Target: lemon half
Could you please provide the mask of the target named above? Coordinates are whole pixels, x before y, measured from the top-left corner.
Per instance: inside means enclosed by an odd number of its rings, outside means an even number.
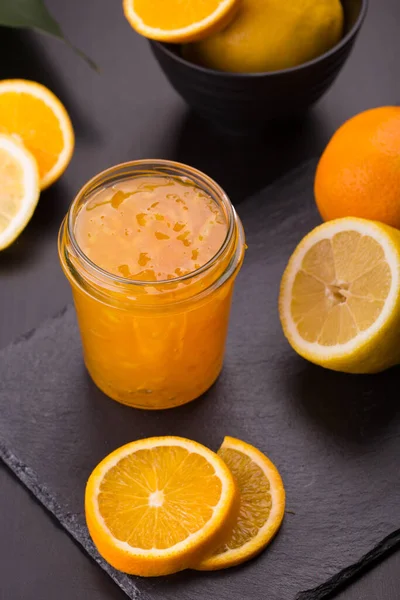
[[[302,240],[291,257],[282,278],[279,302],[279,311],[284,333],[292,347],[303,357],[321,366],[335,370],[352,373],[375,373],[400,363],[400,231],[383,224],[356,218],[343,218],[323,224],[315,229]]]
[[[18,237],[29,221],[32,216],[38,202],[40,192],[39,181],[39,172],[36,160],[20,141],[11,136],[0,134],[0,250],[6,248]]]
[[[338,0],[241,0],[237,13],[228,26],[198,42],[183,47],[183,54],[186,59],[210,68],[230,72],[265,72],[291,68],[309,61],[325,53],[339,42],[343,34],[344,17],[342,3]]]

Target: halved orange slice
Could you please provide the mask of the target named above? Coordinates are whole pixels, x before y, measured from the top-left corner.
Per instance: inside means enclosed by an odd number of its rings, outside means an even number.
[[[72,156],[74,145],[74,135],[72,125],[66,109],[57,97],[46,87],[36,82],[16,79],[0,81],[0,133],[16,135],[34,156],[38,164],[41,189],[44,189],[60,177],[68,165]]]
[[[255,556],[265,548],[277,532],[283,519],[285,507],[285,493],[282,480],[276,468],[268,458],[254,447],[240,440],[226,436],[218,454],[225,462],[234,476],[239,488],[240,496],[240,509],[233,528],[229,536],[219,548],[210,556],[205,559],[196,566],[196,570],[215,570],[228,568],[244,562]]]
[[[231,526],[232,516],[237,508],[237,490],[233,477],[223,460],[210,450],[193,441],[173,436],[146,439],[133,442],[118,449],[105,458],[95,469],[89,478],[86,489],[85,506],[88,529],[99,552],[116,569],[132,574],[144,576],[157,576],[177,572],[197,563],[219,545],[226,536]]]
[[[124,13],[131,26],[140,34],[151,39],[167,42],[179,43],[196,41],[204,38],[224,28],[233,17],[239,4],[239,0],[123,0]]]
[[[400,363],[400,231],[377,222],[348,217],[328,222],[316,228],[301,241],[291,257],[282,278],[279,305],[280,316],[285,335],[292,346],[301,356],[317,364],[331,369],[352,373],[374,373]]]

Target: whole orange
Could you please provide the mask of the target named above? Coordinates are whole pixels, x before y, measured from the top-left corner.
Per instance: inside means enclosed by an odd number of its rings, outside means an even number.
[[[380,221],[400,229],[400,107],[388,106],[368,110],[353,117],[339,128],[328,144],[317,167],[314,190],[317,206],[324,221],[350,216]]]

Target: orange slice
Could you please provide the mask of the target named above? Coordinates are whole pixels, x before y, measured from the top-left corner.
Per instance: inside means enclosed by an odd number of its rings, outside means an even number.
[[[252,446],[235,438],[226,437],[218,453],[227,465],[234,476],[240,490],[240,509],[234,527],[228,538],[213,554],[205,559],[196,566],[196,570],[216,570],[235,566],[248,560],[261,552],[272,539],[278,530],[283,519],[285,507],[285,493],[282,480],[276,468],[270,460],[258,450]]]
[[[85,506],[88,529],[99,552],[116,569],[132,574],[144,576],[158,576],[180,571],[199,561],[221,542],[227,536],[237,501],[237,491],[233,477],[222,459],[214,453],[198,443],[180,437],[160,437],[136,441],[119,448],[104,459],[91,474],[86,487]]]
[[[37,205],[40,193],[38,168],[35,159],[22,143],[10,136],[0,134],[0,250],[9,246],[19,235],[29,221]]]
[[[48,89],[39,83],[23,80],[2,80],[0,84],[0,133],[18,135],[28,150],[33,154],[37,161],[39,170],[41,190],[46,188],[61,176],[68,165],[72,156],[74,145],[74,135],[72,125],[66,109],[55,95]]]
[[[301,356],[315,363],[330,369],[353,373],[374,373],[400,363],[400,346],[397,338],[400,327],[400,231],[380,223],[351,217],[328,222],[316,228],[302,240],[292,255],[282,278],[279,305],[280,316],[285,335],[292,346]]]
[[[239,4],[239,0],[123,0],[123,8],[125,16],[133,28],[139,33],[148,38],[161,41],[177,43],[197,41],[223,29],[233,17]]]

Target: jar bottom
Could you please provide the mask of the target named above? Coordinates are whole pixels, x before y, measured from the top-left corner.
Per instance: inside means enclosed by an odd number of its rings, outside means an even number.
[[[99,380],[91,371],[87,364],[85,363],[86,368],[94,384],[109,398],[119,403],[132,408],[144,410],[164,410],[178,407],[198,399],[212,387],[219,377],[222,371],[223,361],[221,361],[216,370],[216,375],[212,378],[203,386],[199,387],[198,390],[185,393],[181,391],[176,394],[168,394],[164,391],[152,392],[141,391],[127,392],[119,392],[104,382]],[[160,395],[164,395],[162,400]]]

